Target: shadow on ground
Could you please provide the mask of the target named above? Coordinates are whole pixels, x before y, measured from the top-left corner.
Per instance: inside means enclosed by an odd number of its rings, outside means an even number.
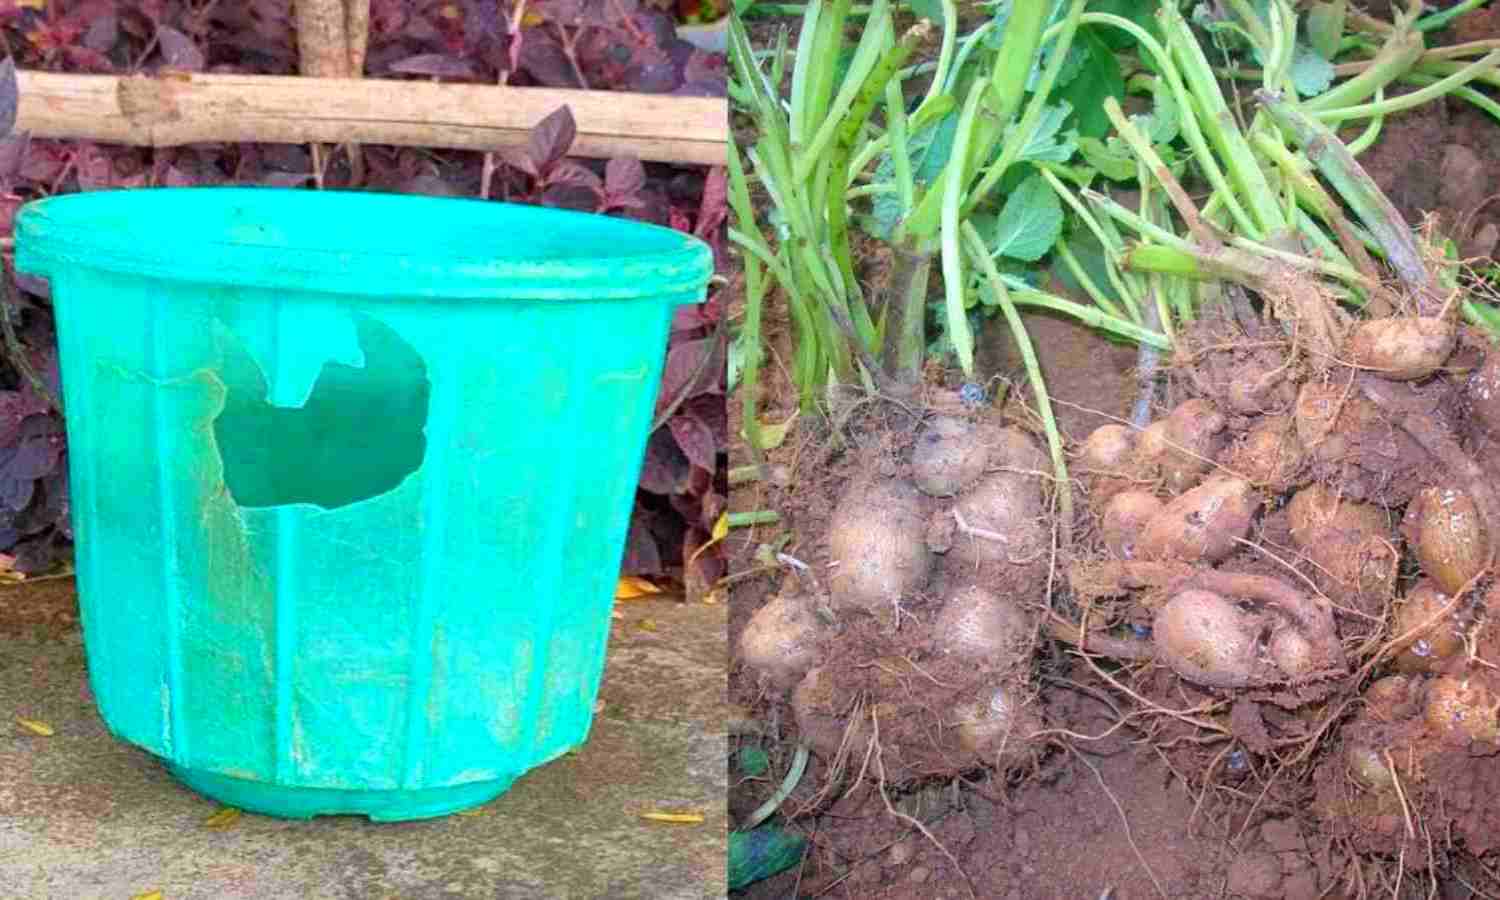
[[[582,749],[521,778],[509,792],[474,812],[423,822],[380,824],[343,816],[296,823],[246,813],[225,828],[204,824],[219,806],[176,783],[148,754],[111,738],[92,704],[70,582],[0,589],[0,890],[6,897],[123,900],[158,889],[164,900],[204,898],[308,898],[434,900],[478,898],[656,898],[689,900],[724,896],[726,812],[725,661],[727,654],[724,607],[659,600],[622,602],[612,631],[609,659],[591,737]],[[703,812],[702,824],[661,824],[642,819],[642,812],[680,807]],[[28,732],[16,719],[43,721],[56,733],[45,737]]]

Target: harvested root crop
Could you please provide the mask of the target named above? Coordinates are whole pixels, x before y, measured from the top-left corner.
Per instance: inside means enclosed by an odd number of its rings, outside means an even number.
[[[775,688],[785,690],[795,685],[819,659],[818,643],[825,631],[806,598],[799,594],[783,591],[756,612],[741,634],[739,643],[740,659],[762,676]]]
[[[1407,381],[1425,378],[1437,371],[1454,351],[1457,339],[1457,328],[1451,320],[1435,317],[1373,319],[1363,322],[1350,333],[1346,352],[1351,362],[1388,380]]]
[[[1260,501],[1250,483],[1243,479],[1226,476],[1216,476],[1171,501],[1149,521],[1136,547],[1140,558],[1210,563],[1221,561],[1239,548],[1239,542],[1248,535]]]
[[[835,606],[860,609],[882,617],[891,615],[895,605],[925,584],[932,561],[924,540],[927,524],[921,496],[912,484],[896,480],[856,483],[838,505],[830,522],[829,543],[833,571],[830,577],[830,588]]]
[[[912,478],[918,488],[933,497],[948,497],[958,493],[974,483],[984,472],[990,457],[990,448],[973,422],[955,417],[941,416],[932,419],[918,436],[912,452]]]

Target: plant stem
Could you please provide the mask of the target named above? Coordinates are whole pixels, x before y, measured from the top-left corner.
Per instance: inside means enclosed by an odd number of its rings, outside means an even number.
[[[1464,0],[1449,8],[1436,12],[1417,21],[1415,27],[1422,31],[1429,31],[1443,28],[1454,19],[1470,11],[1485,5],[1488,0]]]
[[[1186,191],[1173,175],[1148,141],[1125,116],[1117,100],[1113,97],[1107,97],[1102,106],[1113,125],[1151,175],[1160,183],[1196,241],[1203,247],[1215,247],[1222,243],[1214,232],[1200,218],[1198,211]]]
[[[1017,306],[1029,306],[1048,309],[1065,314],[1092,328],[1111,332],[1135,343],[1152,346],[1164,350],[1172,349],[1172,340],[1165,334],[1136,324],[1116,315],[1110,315],[1095,307],[1062,298],[1052,294],[1032,289],[1012,288],[1011,299]]]
[[[1118,258],[1120,247],[1113,242],[1098,220],[1089,210],[1061,181],[1048,167],[1044,166],[1039,169],[1044,179],[1058,196],[1073,209],[1075,213],[1095,237],[1105,254],[1106,276],[1125,307],[1125,311],[1133,323],[1140,323],[1139,311],[1132,299],[1131,294],[1118,269]]]
[[[730,529],[761,525],[767,525],[778,524],[781,520],[780,514],[773,510],[759,510],[761,511],[731,512],[727,514],[727,524]]]
[[[963,234],[971,260],[977,266],[993,292],[1006,319],[1026,367],[1046,435],[1053,467],[1060,513],[1059,528],[1062,547],[1071,547],[1073,518],[1072,494],[1064,455],[1062,437],[1054,417],[1049,396],[1037,357],[1024,325],[1004,283],[978,232],[971,223],[966,221],[962,224]]]
[[[876,103],[884,96],[887,84],[917,45],[932,29],[924,20],[907,30],[901,41],[884,53],[864,78],[836,131],[828,167],[830,182],[827,200],[828,246],[842,277],[843,299],[847,297],[853,318],[852,323],[857,341],[868,350],[876,346],[876,330],[862,296],[854,269],[848,229],[848,209],[849,163],[856,141]],[[873,378],[879,372],[870,372]]]
[[[1317,119],[1324,122],[1339,122],[1376,115],[1405,111],[1438,98],[1493,70],[1500,61],[1500,51],[1495,51],[1461,68],[1450,75],[1421,89],[1380,102],[1320,111],[1315,113]]]
[[[1117,318],[1122,318],[1122,312],[1102,291],[1074,255],[1066,239],[1060,239],[1054,249],[1070,273],[1094,303],[1108,314]]]
[[[792,173],[793,183],[802,184],[808,180],[814,166],[825,159],[829,147],[846,121],[869,76],[885,56],[885,46],[891,39],[891,23],[888,11],[889,0],[875,0],[870,22],[865,28],[838,93],[827,107],[817,111],[821,117],[811,138],[804,146],[797,149],[798,159]],[[831,71],[833,59],[826,59],[819,64]],[[830,47],[835,47],[842,38],[841,33]],[[840,0],[833,0],[834,10],[839,8]],[[831,80],[832,71],[826,75]]]
[[[1148,32],[1127,19],[1105,13],[1086,13],[1081,20],[1084,24],[1102,24],[1117,28],[1132,36],[1152,57],[1159,71],[1165,74],[1169,88],[1178,107],[1182,131],[1197,164],[1239,227],[1248,234],[1258,235],[1260,231],[1235,195],[1207,142],[1193,112],[1196,108],[1179,72],[1166,49]]]
[[[1384,124],[1385,117],[1383,112],[1372,116],[1364,131],[1356,138],[1348,143],[1349,152],[1356,157],[1375,143]],[[1374,95],[1376,102],[1383,101],[1385,96],[1383,86]],[[1454,93],[1469,90],[1468,88],[1457,88]],[[1405,80],[1413,76],[1409,73],[1400,80]]]
[[[1423,54],[1425,49],[1421,33],[1409,30],[1392,32],[1374,58],[1362,64],[1364,68],[1358,75],[1323,93],[1302,102],[1304,109],[1311,111],[1334,109],[1357,103],[1369,97],[1378,89],[1384,87],[1409,70]]]
[[[909,393],[919,384],[927,349],[926,342],[925,314],[932,259],[932,251],[906,244],[898,244],[893,249],[893,260],[886,289],[885,313],[886,354],[885,367],[893,382],[903,391]]]
[[[1470,103],[1500,122],[1500,105],[1488,96],[1465,85],[1454,90],[1452,95]],[[1418,85],[1426,85],[1435,83],[1438,79],[1434,77],[1416,72],[1412,72],[1403,77],[1400,81]]]
[[[941,7],[943,15],[943,30],[937,68],[922,102],[926,103],[947,90],[947,83],[953,71],[952,66],[955,49],[957,28],[957,7],[953,0],[941,0]]]
[[[1379,275],[1373,261],[1353,233],[1352,227],[1339,205],[1304,168],[1306,161],[1297,157],[1276,139],[1265,133],[1252,136],[1252,141],[1259,150],[1277,164],[1299,198],[1328,224],[1333,231],[1346,258],[1359,272],[1373,283],[1378,283]]]
[[[1290,132],[1294,140],[1379,242],[1387,259],[1407,286],[1430,303],[1438,301],[1439,291],[1424,263],[1409,226],[1379,187],[1331,131],[1279,96],[1260,89],[1253,96],[1281,127]]]
[[[969,327],[964,300],[965,283],[963,277],[961,249],[959,238],[960,212],[965,188],[968,182],[968,168],[964,161],[968,159],[981,100],[985,97],[986,82],[978,81],[972,85],[959,120],[943,184],[940,241],[941,262],[944,281],[947,336],[954,349],[965,377],[970,380],[974,378],[973,337]]]
[[[1202,127],[1217,153],[1225,160],[1229,174],[1252,213],[1257,229],[1250,237],[1257,238],[1284,230],[1287,226],[1276,200],[1276,195],[1265,178],[1247,141],[1234,124],[1234,120],[1202,49],[1174,4],[1163,4],[1157,14],[1167,36],[1168,47],[1182,71],[1182,76],[1190,87]]]
[[[745,297],[744,321],[740,332],[743,354],[740,390],[743,425],[757,467],[764,464],[761,452],[762,439],[757,409],[758,399],[758,379],[763,357],[762,315],[763,301],[767,288],[760,260],[749,254],[743,254]],[[730,206],[740,222],[753,228],[755,220],[747,182],[737,147],[734,142],[730,142],[727,155]]]
[[[988,168],[971,193],[964,207],[963,215],[967,217],[978,206],[985,201],[1028,142],[1051,94],[1052,88],[1069,53],[1085,4],[1085,0],[1073,0],[1067,18],[1048,32],[1060,30],[1049,64],[1043,71],[1037,87],[1022,116],[1019,124],[1003,145],[1000,158]]]

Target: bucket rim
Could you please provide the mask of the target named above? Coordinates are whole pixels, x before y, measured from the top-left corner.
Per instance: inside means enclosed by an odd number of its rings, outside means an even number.
[[[16,218],[16,266],[21,272],[47,277],[75,267],[169,281],[371,296],[532,300],[620,300],[658,298],[674,303],[701,302],[714,267],[710,247],[697,237],[665,227],[599,214],[499,201],[367,191],[237,186],[125,188],[73,193],[34,200],[21,207]],[[443,224],[437,238],[474,238],[475,243],[514,251],[514,240],[533,240],[537,252],[505,255],[451,247],[451,243],[410,231],[412,250],[393,249],[389,233],[381,246],[371,244],[368,220],[383,217],[393,230],[424,221]],[[312,217],[330,215],[364,219],[301,247],[285,233],[306,238]],[[180,219],[161,225],[160,218],[174,214],[220,215],[205,226]],[[591,246],[572,254],[558,234],[584,234]],[[131,214],[152,219],[154,224],[132,224]],[[256,230],[283,240],[254,240]]]

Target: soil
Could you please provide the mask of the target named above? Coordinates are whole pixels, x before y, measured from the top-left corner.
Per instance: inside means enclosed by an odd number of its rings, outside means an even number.
[[[1043,638],[1039,643],[1035,708],[1055,733],[1024,765],[976,769],[888,787],[845,779],[829,794],[827,766],[816,754],[779,820],[809,838],[802,864],[744,890],[744,898],[832,897],[887,898],[1213,898],[1500,897],[1500,865],[1459,854],[1434,868],[1423,862],[1459,829],[1477,849],[1497,824],[1486,813],[1500,769],[1487,744],[1433,750],[1423,777],[1432,791],[1411,782],[1414,813],[1448,825],[1410,841],[1400,809],[1361,809],[1349,828],[1329,828],[1319,809],[1348,799],[1350,781],[1339,760],[1326,759],[1313,777],[1287,777],[1273,754],[1258,754],[1278,740],[1342,723],[1348,742],[1376,727],[1398,730],[1410,745],[1425,731],[1419,716],[1390,724],[1316,704],[1288,713],[1269,695],[1222,710],[1234,743],[1159,749],[1172,728],[1119,728],[1102,679]],[[766,565],[772,549],[817,568],[829,559],[824,536],[830,511],[848,483],[895,457],[920,424],[897,404],[859,404],[834,435],[822,421],[804,417],[768,459],[788,488],[760,481],[733,491],[731,509],[779,511],[780,525],[733,531],[727,543],[736,579],[729,612],[732,648],[753,612],[797,578],[786,566]],[[1451,100],[1390,118],[1361,161],[1412,224],[1435,214],[1442,233],[1454,233],[1466,258],[1494,253],[1500,220],[1500,150],[1495,121],[1461,101]],[[1127,418],[1138,396],[1135,349],[1104,340],[1080,325],[1044,314],[1027,314],[1027,327],[1041,359],[1059,425],[1072,447],[1098,425]],[[736,662],[730,666],[730,695],[740,715],[760,728],[737,739],[764,747],[772,757],[768,776],[740,778],[730,797],[731,817],[739,823],[770,795],[789,763],[798,728],[784,699]],[[785,322],[766,329],[773,339],[759,413],[763,421],[784,422],[798,413],[789,380],[773,359],[787,355]],[[978,370],[1025,385],[1017,351],[1004,326],[992,324],[979,335]],[[1438,37],[1442,43],[1500,36],[1500,16],[1488,9]],[[1157,702],[1185,709],[1202,700],[1174,678],[1137,681]],[[1254,540],[1267,548],[1291,544],[1284,513],[1263,521]],[[1195,386],[1179,370],[1169,371],[1158,411],[1192,394]],[[1274,563],[1246,552],[1234,560],[1241,571],[1286,575]],[[1014,389],[1001,413],[1024,428],[1029,397]],[[1393,489],[1410,496],[1420,481],[1365,487],[1376,498]],[[743,444],[732,448],[731,467],[752,463]],[[932,384],[956,388],[953,373],[933,373]],[[730,404],[731,434],[739,434],[740,405]],[[881,260],[863,259],[877,284]],[[789,535],[786,546],[762,545]]]

